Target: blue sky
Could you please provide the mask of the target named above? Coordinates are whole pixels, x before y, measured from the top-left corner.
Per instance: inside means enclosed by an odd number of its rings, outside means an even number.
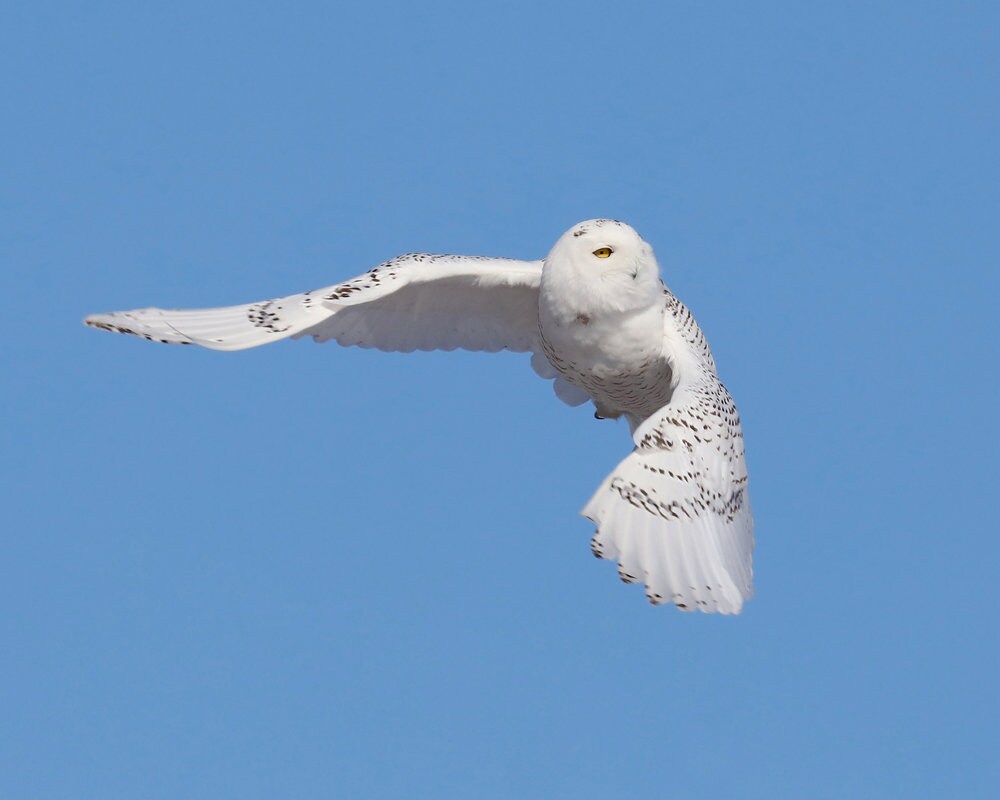
[[[998,769],[996,320],[998,185],[998,10],[990,3],[434,3],[181,3],[8,3],[0,13],[0,283],[5,301],[0,618],[0,795],[19,798],[422,797],[993,798]],[[393,355],[292,342],[234,355],[156,346],[83,329],[85,313],[146,305],[205,306],[249,301],[334,283],[401,252],[416,250],[537,258],[574,222],[598,215],[628,220],[656,247],[666,281],[696,312],[744,418],[757,531],[757,596],[735,620],[654,608],[588,552],[591,527],[576,513],[630,445],[626,428],[561,405],[520,356],[456,353]]]

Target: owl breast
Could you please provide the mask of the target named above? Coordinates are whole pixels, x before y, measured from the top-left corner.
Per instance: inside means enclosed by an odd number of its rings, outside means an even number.
[[[633,427],[669,402],[673,386],[673,377],[670,365],[663,355],[663,307],[649,308],[641,311],[588,313],[578,312],[551,313],[542,306],[540,310],[540,336],[544,353],[552,365],[565,379],[585,392],[593,399],[599,416],[608,418],[627,417]]]

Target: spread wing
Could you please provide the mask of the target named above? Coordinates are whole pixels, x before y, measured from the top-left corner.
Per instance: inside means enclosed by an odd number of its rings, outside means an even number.
[[[215,350],[240,350],[287,338],[311,336],[318,342],[334,340],[343,345],[355,345],[389,351],[438,350],[537,351],[538,297],[542,262],[451,255],[407,254],[390,260],[349,281],[313,291],[245,305],[195,310],[168,310],[149,308],[87,316],[84,323],[96,328],[171,344],[195,344]]]
[[[596,556],[619,561],[619,576],[626,582],[644,582],[648,599],[655,604],[671,602],[682,609],[737,614],[752,594],[753,521],[749,503],[742,433],[735,406],[724,386],[711,373],[702,383],[676,391],[670,403],[641,424],[633,435],[635,448],[601,485],[582,513],[598,525],[591,545]]]

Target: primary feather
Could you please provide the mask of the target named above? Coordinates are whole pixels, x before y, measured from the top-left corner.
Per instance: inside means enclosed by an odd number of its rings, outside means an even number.
[[[571,406],[592,400],[599,418],[625,418],[633,432],[634,449],[603,482],[582,513],[597,525],[591,548],[599,557],[617,560],[623,581],[644,583],[651,603],[672,603],[685,610],[736,614],[752,595],[753,522],[749,502],[741,425],[732,399],[717,377],[714,360],[698,325],[685,306],[663,285],[652,249],[629,225],[612,220],[589,220],[566,231],[543,262],[417,253],[394,258],[349,281],[296,295],[244,305],[196,310],[141,309],[88,316],[84,322],[93,327],[165,343],[194,344],[217,350],[240,350],[291,337],[396,351],[450,349],[532,352],[531,365],[542,378],[553,379],[556,395]]]

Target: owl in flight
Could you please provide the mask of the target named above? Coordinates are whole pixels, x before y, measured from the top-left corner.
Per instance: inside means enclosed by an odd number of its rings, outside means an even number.
[[[741,423],[732,399],[718,378],[712,353],[692,314],[662,283],[653,250],[629,224],[602,218],[578,223],[561,236],[543,261],[407,253],[348,281],[321,289],[251,304],[199,310],[142,309],[88,316],[86,325],[164,343],[200,345],[215,350],[240,350],[287,338],[304,337],[390,351],[451,350],[531,352],[531,365],[541,377],[554,380],[555,394],[570,406],[592,401],[597,418],[627,420],[634,449],[606,478],[581,513],[596,525],[591,547],[597,557],[617,561],[619,577],[627,583],[642,582],[652,604],[672,603],[682,610],[737,614],[752,595],[753,520],[749,503]]]

